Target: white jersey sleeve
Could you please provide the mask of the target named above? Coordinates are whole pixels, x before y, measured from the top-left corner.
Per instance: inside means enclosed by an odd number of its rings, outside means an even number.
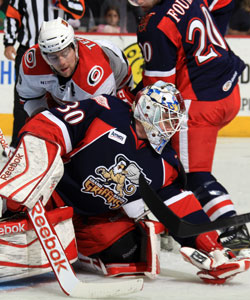
[[[21,63],[20,67],[19,76],[16,88],[20,98],[20,101],[24,103],[26,101],[36,99],[41,99],[46,93],[46,88],[42,86],[38,83],[42,80],[41,79],[42,76],[36,76],[25,74],[23,69],[23,65]]]

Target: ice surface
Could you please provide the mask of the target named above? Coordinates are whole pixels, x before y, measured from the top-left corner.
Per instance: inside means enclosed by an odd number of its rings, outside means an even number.
[[[250,296],[250,271],[235,277],[231,282],[221,286],[215,286],[203,284],[196,275],[197,269],[191,265],[183,261],[181,257],[178,253],[178,247],[175,246],[174,252],[161,252],[161,275],[158,279],[154,280],[145,279],[144,290],[135,294],[121,297],[118,299],[137,300],[211,300],[217,299],[234,300],[247,300]],[[219,138],[216,149],[213,173],[216,178],[224,185],[230,193],[237,209],[239,213],[250,212],[250,178],[249,174],[250,164],[250,138]],[[52,273],[36,277],[0,285],[0,297],[4,300],[50,300],[65,299],[66,297],[61,290]],[[118,279],[105,278],[96,275],[83,273],[76,267],[77,277],[84,281],[114,281]]]

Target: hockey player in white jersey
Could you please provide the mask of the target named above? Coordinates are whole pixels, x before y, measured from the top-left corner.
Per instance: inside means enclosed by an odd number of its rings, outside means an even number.
[[[80,101],[96,95],[104,94],[116,95],[117,90],[125,86],[133,88],[133,79],[131,69],[125,56],[121,50],[113,44],[105,40],[93,41],[81,38],[76,38],[73,28],[64,19],[58,18],[54,20],[42,23],[37,44],[30,48],[23,56],[17,88],[21,103],[23,103],[25,111],[31,116],[49,107],[61,105],[70,101]]]
[[[79,259],[83,266],[108,276],[135,275],[144,275],[155,279],[160,272],[159,247],[159,234],[164,228],[161,223],[139,217],[144,215],[144,207],[139,188],[139,177],[141,173],[168,207],[181,218],[195,224],[209,222],[209,218],[192,192],[185,190],[185,176],[179,160],[169,141],[172,135],[178,131],[185,113],[183,109],[181,95],[173,84],[158,82],[138,92],[131,111],[129,105],[117,98],[109,95],[96,96],[84,101],[71,102],[66,105],[42,112],[30,119],[21,131],[20,142],[15,152],[0,174],[0,196],[7,200],[8,211],[21,211],[34,207],[37,199],[42,199],[47,211],[58,216],[54,209],[65,205],[74,208],[73,222]],[[250,258],[238,259],[217,241],[218,235],[216,230],[187,238],[173,237],[180,243],[182,256],[199,269],[198,276],[205,282],[216,284],[223,284],[238,274],[248,270],[250,266]],[[2,249],[0,253],[0,279],[5,280],[19,276],[29,276],[44,270],[44,262],[29,255],[34,238],[34,233],[29,233],[25,230],[15,232],[15,237],[8,231],[3,232],[4,228],[18,228],[18,222],[24,222],[22,218],[18,221],[9,220],[0,224],[3,233],[0,243]],[[70,234],[65,246],[70,255],[70,247],[74,245],[74,237],[69,223],[69,230],[66,226],[57,232],[59,236]],[[23,237],[24,247],[19,247],[16,243],[18,234]],[[59,217],[53,224],[65,220]],[[74,247],[72,252],[71,258],[75,258]],[[6,267],[8,276],[3,275]],[[66,219],[70,219],[69,213]]]

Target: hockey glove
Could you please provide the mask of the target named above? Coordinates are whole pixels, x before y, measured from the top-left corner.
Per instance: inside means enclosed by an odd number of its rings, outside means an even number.
[[[212,251],[209,253],[204,253],[198,250],[192,248],[186,247],[181,247],[180,251],[185,261],[189,262],[201,270],[197,274],[205,283],[216,284],[222,284],[232,279],[236,275],[243,272],[248,270],[250,266],[250,258],[237,259],[232,253],[229,249],[219,249]]]

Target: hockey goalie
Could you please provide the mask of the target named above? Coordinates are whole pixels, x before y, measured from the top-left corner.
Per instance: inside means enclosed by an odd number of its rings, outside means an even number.
[[[78,258],[83,268],[104,274],[105,276],[144,275],[155,279],[160,272],[160,257],[159,234],[165,230],[162,224],[144,217],[145,206],[139,191],[139,177],[141,173],[168,207],[179,217],[196,224],[210,221],[192,192],[185,190],[184,185],[185,178],[178,157],[168,142],[173,134],[179,130],[184,113],[180,94],[173,84],[158,82],[152,86],[148,86],[138,93],[132,107],[115,97],[107,95],[103,95],[41,112],[28,121],[21,131],[19,144],[0,174],[0,192],[2,208],[2,219],[0,225],[0,267],[0,280],[4,281],[36,275],[51,270],[26,214],[26,209],[32,209],[39,199],[46,208],[48,218],[56,231],[69,260],[73,262]],[[187,238],[173,237],[181,246],[180,253],[184,259],[199,269],[198,276],[205,282],[217,284],[225,283],[236,275],[249,269],[250,265],[250,258],[237,259],[229,249],[224,249],[218,240],[218,233],[214,231]]]

